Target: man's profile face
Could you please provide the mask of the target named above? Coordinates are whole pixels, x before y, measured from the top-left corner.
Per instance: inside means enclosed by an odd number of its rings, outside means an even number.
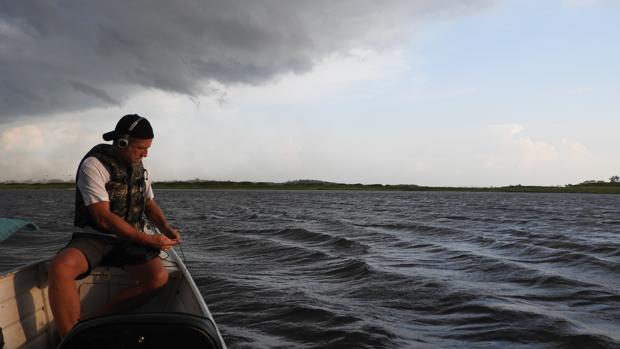
[[[148,153],[148,149],[151,147],[152,139],[142,139],[130,138],[128,146],[124,149],[120,149],[120,154],[124,161],[132,165],[137,164],[142,158],[147,157]]]

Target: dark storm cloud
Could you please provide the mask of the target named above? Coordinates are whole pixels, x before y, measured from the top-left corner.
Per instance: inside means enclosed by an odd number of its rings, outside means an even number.
[[[381,1],[360,0],[340,1],[234,1],[230,0],[212,1],[188,0],[160,1],[22,1],[0,0],[0,122],[24,115],[38,115],[121,104],[134,93],[147,87],[192,96],[208,94],[211,89],[204,89],[205,82],[214,81],[224,85],[243,83],[260,84],[281,74],[306,72],[327,55],[337,52],[345,53],[352,48],[382,48],[408,36],[419,25],[428,19],[466,15],[487,6],[491,0],[461,0],[447,1],[425,0]]]

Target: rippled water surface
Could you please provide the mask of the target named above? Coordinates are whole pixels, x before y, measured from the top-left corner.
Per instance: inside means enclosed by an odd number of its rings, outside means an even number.
[[[165,190],[156,192],[157,200],[184,235],[183,247],[191,271],[230,348],[620,348],[620,196],[602,195],[406,192],[235,191],[195,191]],[[41,232],[23,231],[0,245],[0,269],[5,270],[52,254],[69,239],[72,224],[74,191],[63,190],[0,191],[0,216],[32,220],[42,228]]]

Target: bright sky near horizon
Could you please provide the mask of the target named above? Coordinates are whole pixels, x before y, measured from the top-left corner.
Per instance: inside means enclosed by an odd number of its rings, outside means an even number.
[[[156,134],[147,162],[154,180],[189,179],[276,181],[311,179],[350,183],[411,184],[449,186],[560,185],[592,179],[605,180],[620,173],[620,136],[620,0],[558,0],[364,1],[197,1],[126,3],[118,1],[82,3],[37,1],[27,2],[0,1],[0,181],[71,179],[81,158],[124,114],[137,113],[150,119]]]

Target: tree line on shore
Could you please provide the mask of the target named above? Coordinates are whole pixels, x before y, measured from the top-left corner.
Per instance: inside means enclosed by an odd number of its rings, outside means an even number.
[[[162,181],[153,183],[154,189],[260,189],[277,190],[281,189],[288,190],[376,190],[399,191],[480,191],[503,192],[554,192],[577,193],[615,193],[620,194],[620,176],[615,175],[610,177],[609,181],[593,180],[584,181],[578,184],[569,184],[562,186],[531,186],[519,184],[499,187],[438,187],[409,184],[388,185],[384,184],[363,184],[359,183],[353,184],[339,183],[309,179],[302,179],[284,182],[283,183],[242,181],[238,182],[228,181],[220,181],[195,179],[182,181]],[[0,182],[0,189],[72,189],[75,185],[73,181],[50,180],[48,181],[28,181],[24,182],[10,181]]]

